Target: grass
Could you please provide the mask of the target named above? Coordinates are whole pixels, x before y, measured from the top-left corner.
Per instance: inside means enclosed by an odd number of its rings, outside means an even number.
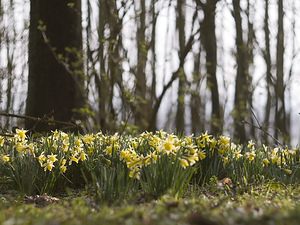
[[[158,199],[140,203],[134,201],[116,205],[111,205],[96,203],[93,197],[84,192],[74,193],[64,196],[60,196],[58,202],[42,206],[38,204],[25,204],[23,199],[11,193],[2,194],[0,197],[0,224],[8,225],[9,224],[52,224],[101,224],[105,225],[124,224],[141,225],[139,224],[152,225],[159,224],[166,225],[171,224],[210,225],[225,224],[223,225],[240,224],[298,224],[300,217],[300,187],[293,185],[285,185],[278,183],[268,183],[263,185],[254,187],[249,186],[247,190],[235,190],[222,187],[215,189],[211,186],[190,192],[184,198],[176,199],[168,195],[164,195]]]
[[[283,146],[258,146],[251,140],[245,145],[234,144],[230,138],[225,136],[213,137],[205,133],[198,136],[187,136],[181,137],[161,131],[154,133],[146,132],[136,136],[120,135],[105,135],[101,133],[81,135],[69,134],[59,131],[53,131],[49,135],[38,137],[26,135],[26,130],[17,130],[12,137],[0,137],[0,224],[123,224],[147,224],[187,224],[191,225],[244,224],[297,224],[300,217],[300,187],[298,187],[300,175],[300,149]]]

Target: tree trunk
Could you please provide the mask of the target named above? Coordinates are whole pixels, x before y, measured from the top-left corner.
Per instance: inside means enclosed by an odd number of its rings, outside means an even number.
[[[265,108],[264,125],[264,130],[268,131],[270,124],[271,107],[272,101],[271,89],[272,85],[272,65],[270,49],[270,40],[269,19],[269,0],[265,0],[265,10],[264,23],[264,27],[265,43],[264,58],[266,65],[266,79],[267,99]],[[268,135],[264,132],[263,138],[264,142],[268,144]]]
[[[248,69],[247,48],[243,39],[243,34],[241,13],[240,4],[240,0],[234,0],[233,3],[233,14],[235,22],[236,33],[237,59],[237,70],[235,92],[233,117],[234,115],[234,138],[242,143],[246,142],[246,131],[244,121],[248,114],[247,100],[248,98],[248,84],[249,86],[248,77]]]
[[[288,133],[286,127],[286,117],[285,104],[284,91],[285,93],[284,86],[284,36],[283,19],[284,15],[283,10],[283,2],[282,0],[278,0],[278,22],[277,43],[276,66],[276,88],[275,86],[276,94],[276,104],[275,106],[276,110],[275,115],[276,127],[275,134],[275,138],[280,139],[283,141],[288,137]]]
[[[136,101],[134,108],[135,114],[135,123],[141,130],[145,130],[148,126],[149,108],[149,104],[147,98],[146,72],[147,55],[148,51],[148,46],[145,34],[146,26],[146,4],[145,0],[140,0],[139,4],[140,9],[137,32],[137,60],[136,83],[136,87],[135,91]]]
[[[177,103],[176,120],[176,126],[177,132],[182,133],[186,132],[185,131],[185,86],[186,78],[183,66],[180,69],[179,74],[178,95]],[[185,0],[177,0],[177,12],[176,25],[178,30],[179,46],[179,54],[181,55],[184,50],[185,46],[185,19],[184,6]]]
[[[202,30],[202,41],[206,54],[206,61],[207,81],[207,85],[211,95],[212,106],[211,129],[211,133],[215,135],[222,133],[222,123],[220,107],[219,96],[219,92],[217,78],[216,74],[217,64],[217,46],[215,28],[215,17],[216,5],[219,0],[211,0],[206,3],[203,7],[204,17],[202,24],[201,22]]]
[[[201,107],[202,103],[200,93],[201,78],[200,63],[201,50],[198,51],[200,52],[195,55],[194,65],[193,84],[195,85],[195,89],[192,90],[191,95],[191,100],[190,104],[191,112],[191,123],[192,133],[194,134],[198,134],[202,132],[203,125],[204,125],[201,121]]]
[[[83,84],[84,82],[82,56],[82,38],[81,15],[81,0],[53,0],[49,1],[31,0],[30,3],[31,8],[30,15],[29,46],[29,65],[28,92],[26,110],[26,115],[38,117],[50,117],[62,121],[70,121],[79,117],[74,110],[82,107],[84,103]],[[38,123],[31,121],[26,121],[25,125],[27,129],[32,129],[36,131],[47,131],[50,129],[61,128],[56,124],[53,126],[43,123]]]

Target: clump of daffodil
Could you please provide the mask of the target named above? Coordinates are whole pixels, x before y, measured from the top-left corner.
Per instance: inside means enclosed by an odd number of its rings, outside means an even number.
[[[95,138],[96,137],[92,134],[87,134],[83,136],[82,135],[81,140],[82,140],[84,144],[90,145],[94,142]]]
[[[159,136],[155,135],[152,135],[148,137],[150,138],[145,140],[148,140],[149,145],[155,149],[158,149],[161,142],[161,138]]]
[[[67,169],[66,164],[67,160],[66,159],[62,159],[60,165],[60,169],[61,173],[65,173]]]
[[[224,155],[228,150],[230,150],[231,141],[230,138],[225,136],[221,135],[218,140],[218,152],[220,155]]]
[[[132,148],[127,148],[129,149],[122,150],[120,153],[120,159],[126,163],[127,167],[130,170],[129,175],[132,178],[140,179],[140,171],[144,161],[144,159],[143,157],[138,155]]]
[[[197,137],[195,139],[196,143],[198,147],[198,148],[203,149],[205,149],[207,146],[210,150],[214,150],[215,146],[216,146],[217,142],[212,136],[207,133],[207,131],[204,133],[203,133]]]
[[[109,136],[105,138],[106,149],[105,147],[104,152],[104,153],[109,156],[111,156],[116,152],[118,152],[121,146],[120,143],[120,137],[117,133],[112,136]]]
[[[150,165],[151,164],[155,164],[157,162],[158,156],[156,152],[153,152],[149,153],[145,156],[143,158],[143,165],[146,166]]]
[[[280,164],[280,163],[279,148],[276,148],[272,149],[270,157],[272,164]]]
[[[184,147],[181,154],[183,155],[180,158],[180,163],[184,169],[185,167],[186,169],[186,161],[188,165],[188,166],[192,166],[197,162],[199,161],[199,155],[197,150],[196,149],[196,145],[195,147],[192,143],[188,146]]]

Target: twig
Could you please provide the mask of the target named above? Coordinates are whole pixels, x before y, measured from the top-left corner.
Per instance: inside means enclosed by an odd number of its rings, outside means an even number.
[[[242,122],[244,123],[253,127],[254,127],[254,128],[259,130],[271,138],[279,145],[283,147],[285,147],[284,144],[283,144],[276,138],[262,127],[259,121],[252,108],[251,109],[251,113],[253,116],[257,124],[258,125],[255,125],[245,120]]]
[[[62,121],[51,119],[36,117],[23,115],[15,114],[10,113],[0,112],[0,116],[13,117],[28,120],[32,120],[37,122],[48,123],[52,123],[59,124],[71,127],[74,127],[81,128],[80,125],[74,123]]]

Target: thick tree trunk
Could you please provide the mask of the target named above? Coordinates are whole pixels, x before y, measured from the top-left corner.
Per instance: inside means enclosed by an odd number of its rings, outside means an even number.
[[[38,117],[52,117],[57,120],[64,121],[70,121],[76,118],[75,110],[84,105],[83,86],[82,40],[81,13],[81,0],[53,0],[49,1],[31,0],[30,4],[31,8],[30,17],[29,46],[29,65],[28,92],[26,110],[26,115]],[[43,131],[60,127],[30,121],[26,121],[26,128],[38,131]]]

